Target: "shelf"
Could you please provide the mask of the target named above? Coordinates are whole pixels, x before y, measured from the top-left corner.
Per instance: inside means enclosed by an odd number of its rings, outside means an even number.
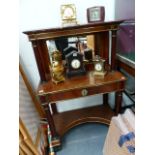
[[[73,26],[65,27],[61,27],[45,29],[37,30],[28,31],[22,32],[28,35],[30,41],[41,40],[46,40],[61,37],[69,36],[69,37],[73,36],[86,35],[94,33],[108,31],[113,30],[117,30],[119,25],[119,24],[123,22],[123,20],[120,20],[116,21],[110,21],[98,23],[85,24]]]
[[[61,137],[70,129],[80,124],[82,124],[88,122],[94,122],[101,123],[109,125],[111,119],[113,115],[114,117],[114,113],[109,106],[109,105],[105,104],[107,105],[100,105],[98,106],[81,109],[64,112],[62,113],[54,114],[53,117],[55,124],[56,129],[58,133]]]

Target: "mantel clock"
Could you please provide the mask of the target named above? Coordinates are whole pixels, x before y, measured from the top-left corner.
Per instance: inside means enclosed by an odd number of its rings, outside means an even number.
[[[105,16],[105,10],[104,6],[94,6],[96,7],[87,8],[87,19],[88,23],[89,23],[104,22]]]
[[[80,75],[84,75],[86,73],[83,62],[83,55],[80,53],[76,51],[73,51],[66,56],[67,69],[66,73],[68,77],[70,77]]]
[[[106,60],[102,59],[98,56],[97,55],[94,61],[94,75],[105,75],[106,71],[105,73],[105,66],[104,68],[105,61]]]
[[[76,25],[77,24],[76,17],[76,8],[74,4],[68,4],[64,5],[61,5],[61,10],[62,24],[63,26]]]

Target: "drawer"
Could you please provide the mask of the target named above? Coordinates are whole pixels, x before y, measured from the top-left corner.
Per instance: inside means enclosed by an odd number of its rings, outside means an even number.
[[[108,83],[110,84],[96,86],[83,88],[73,89],[72,89],[65,91],[60,91],[55,93],[49,94],[47,96],[48,102],[54,102],[63,100],[76,98],[81,97],[90,96],[88,95],[102,94],[111,92],[115,91],[119,91],[124,89],[124,83],[122,80],[121,82],[115,83]]]

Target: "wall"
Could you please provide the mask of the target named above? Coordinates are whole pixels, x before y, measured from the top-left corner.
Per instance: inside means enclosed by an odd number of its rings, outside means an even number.
[[[115,19],[135,19],[135,0],[116,0],[115,5]]]

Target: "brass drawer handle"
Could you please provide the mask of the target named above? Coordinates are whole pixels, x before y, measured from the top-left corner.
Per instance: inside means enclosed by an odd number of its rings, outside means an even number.
[[[88,94],[88,90],[87,89],[83,89],[81,92],[82,96],[87,96]]]

